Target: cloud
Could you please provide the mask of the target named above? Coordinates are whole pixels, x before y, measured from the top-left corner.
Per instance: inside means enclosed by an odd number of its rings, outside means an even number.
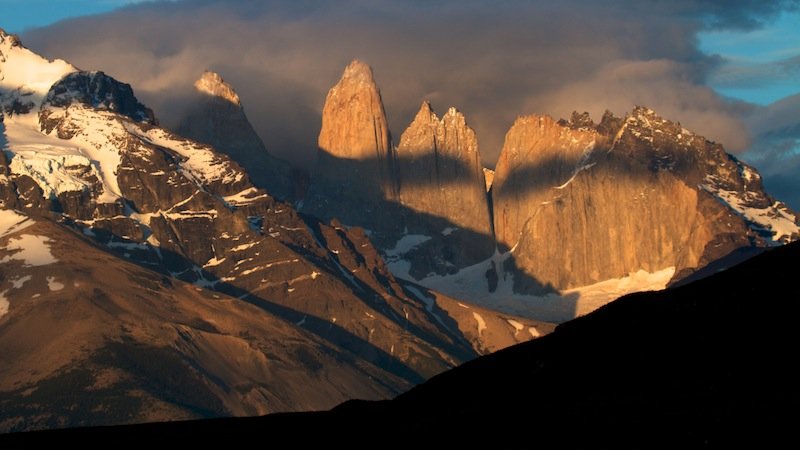
[[[763,87],[764,85],[780,83],[795,84],[800,77],[800,55],[788,58],[764,63],[755,63],[735,61],[727,61],[717,69],[713,71],[709,78],[709,83],[722,88],[742,88],[751,89]]]
[[[753,145],[741,158],[755,165],[763,175],[766,187],[775,197],[786,202],[794,209],[800,211],[800,94],[795,94],[767,106],[755,108],[746,118],[746,123],[753,138]]]
[[[646,105],[735,150],[743,149],[749,140],[737,118],[740,107],[722,100],[704,85],[710,69],[720,62],[698,51],[695,34],[705,27],[746,29],[756,27],[798,1],[743,1],[679,0],[673,2],[621,0],[603,3],[585,0],[559,2],[511,0],[488,2],[475,0],[391,1],[344,0],[335,2],[303,0],[293,2],[196,0],[138,5],[106,15],[69,20],[43,29],[28,31],[23,37],[25,44],[47,56],[64,58],[83,68],[102,70],[133,85],[143,101],[154,108],[165,124],[175,123],[187,90],[204,69],[216,70],[239,91],[249,117],[271,151],[302,165],[313,159],[324,97],[350,59],[359,58],[373,65],[396,141],[423,100],[428,98],[439,112],[456,105],[477,131],[485,163],[494,165],[506,131],[518,114],[540,113],[563,116],[576,109],[590,111],[597,117],[605,108],[622,115],[636,104]]]

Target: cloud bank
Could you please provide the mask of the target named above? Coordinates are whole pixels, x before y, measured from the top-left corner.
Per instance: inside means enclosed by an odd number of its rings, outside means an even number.
[[[358,57],[373,66],[396,142],[423,100],[430,100],[437,112],[456,105],[477,132],[486,165],[494,165],[505,133],[518,115],[540,113],[562,118],[574,110],[588,111],[597,119],[606,108],[620,116],[640,103],[738,152],[748,147],[750,140],[741,120],[743,106],[723,100],[705,85],[711,68],[719,66],[719,58],[698,51],[696,33],[703,29],[750,29],[759,25],[798,1],[616,0],[612,2],[498,0],[371,1],[365,0],[313,1],[188,0],[137,5],[104,15],[70,20],[23,34],[25,44],[49,57],[63,58],[82,68],[104,71],[133,85],[138,95],[168,125],[177,120],[186,94],[204,69],[216,70],[238,90],[248,115],[270,151],[299,165],[313,160],[324,97],[349,61]]]

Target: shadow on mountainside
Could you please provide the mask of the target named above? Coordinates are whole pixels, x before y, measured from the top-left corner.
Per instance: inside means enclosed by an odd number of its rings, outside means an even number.
[[[630,294],[588,315],[562,325],[551,335],[476,359],[432,379],[393,400],[378,402],[348,402],[329,412],[272,415],[264,417],[57,431],[5,437],[10,442],[23,442],[123,438],[151,442],[169,437],[206,443],[206,439],[262,435],[296,437],[297,431],[312,429],[327,442],[371,442],[391,434],[395,442],[418,442],[419,435],[469,443],[484,437],[497,442],[519,442],[522,431],[526,439],[561,445],[570,443],[701,444],[785,442],[796,434],[791,412],[799,408],[798,369],[791,356],[799,343],[795,324],[800,311],[798,284],[791,283],[800,255],[800,242],[766,252],[723,272],[683,286],[659,292]]]
[[[204,270],[199,273],[193,271],[195,264],[181,254],[162,248],[155,252],[149,249],[140,248],[141,252],[134,253],[129,246],[136,247],[140,245],[108,232],[96,233],[92,241],[102,250],[145,268],[182,281],[192,283],[202,279],[204,284],[211,283],[215,285],[211,292],[219,292],[252,304],[295,325],[302,323],[302,328],[327,342],[344,350],[341,357],[348,357],[350,362],[361,359],[404,380],[413,385],[423,381],[427,378],[411,368],[393,356],[331,321],[296,310],[270,299],[252,293],[247,290],[223,281],[214,275]],[[414,326],[403,322],[398,318],[385,313],[386,318],[404,327],[408,333],[430,341],[430,337]],[[354,292],[355,296],[365,303],[379,294],[361,282],[362,292]],[[466,360],[474,358],[476,354],[466,352],[455,345],[445,349]],[[320,264],[318,266],[332,275],[339,276],[333,269]]]

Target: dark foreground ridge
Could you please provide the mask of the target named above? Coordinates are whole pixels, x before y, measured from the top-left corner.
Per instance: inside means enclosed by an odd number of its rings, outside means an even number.
[[[330,442],[371,442],[377,435],[392,441],[416,441],[429,434],[455,441],[487,440],[535,443],[607,442],[624,441],[642,444],[682,443],[711,444],[754,439],[763,443],[791,435],[800,402],[796,358],[799,339],[796,324],[800,302],[800,287],[795,278],[800,257],[800,242],[769,251],[711,277],[665,291],[628,295],[584,317],[565,323],[549,336],[473,360],[434,378],[389,402],[349,402],[329,412],[274,415],[262,417],[55,431],[1,436],[12,444],[44,440],[100,442],[107,438],[129,442],[180,438],[182,443],[218,438],[324,440]]]

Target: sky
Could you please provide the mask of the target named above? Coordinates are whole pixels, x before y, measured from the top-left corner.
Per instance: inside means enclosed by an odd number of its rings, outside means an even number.
[[[0,0],[0,27],[11,33],[21,33],[30,28],[47,26],[63,19],[98,14],[106,13],[127,5],[143,2],[145,0]]]
[[[725,146],[727,150],[756,165],[764,174],[768,190],[800,207],[800,153],[800,0],[614,0],[610,1],[478,0],[351,0],[323,1],[187,0],[160,2],[93,0],[0,0],[0,27],[21,34],[24,44],[48,57],[65,59],[81,68],[102,70],[134,86],[137,94],[168,127],[180,121],[193,82],[206,68],[217,71],[238,90],[246,111],[270,151],[303,166],[313,161],[325,95],[351,59],[360,58],[372,66],[382,94],[395,143],[423,100],[429,100],[438,113],[456,105],[477,132],[484,164],[492,168],[502,146],[503,137],[517,116],[536,113],[566,118],[573,110],[588,111],[597,121],[606,109],[620,116],[641,104]]]

